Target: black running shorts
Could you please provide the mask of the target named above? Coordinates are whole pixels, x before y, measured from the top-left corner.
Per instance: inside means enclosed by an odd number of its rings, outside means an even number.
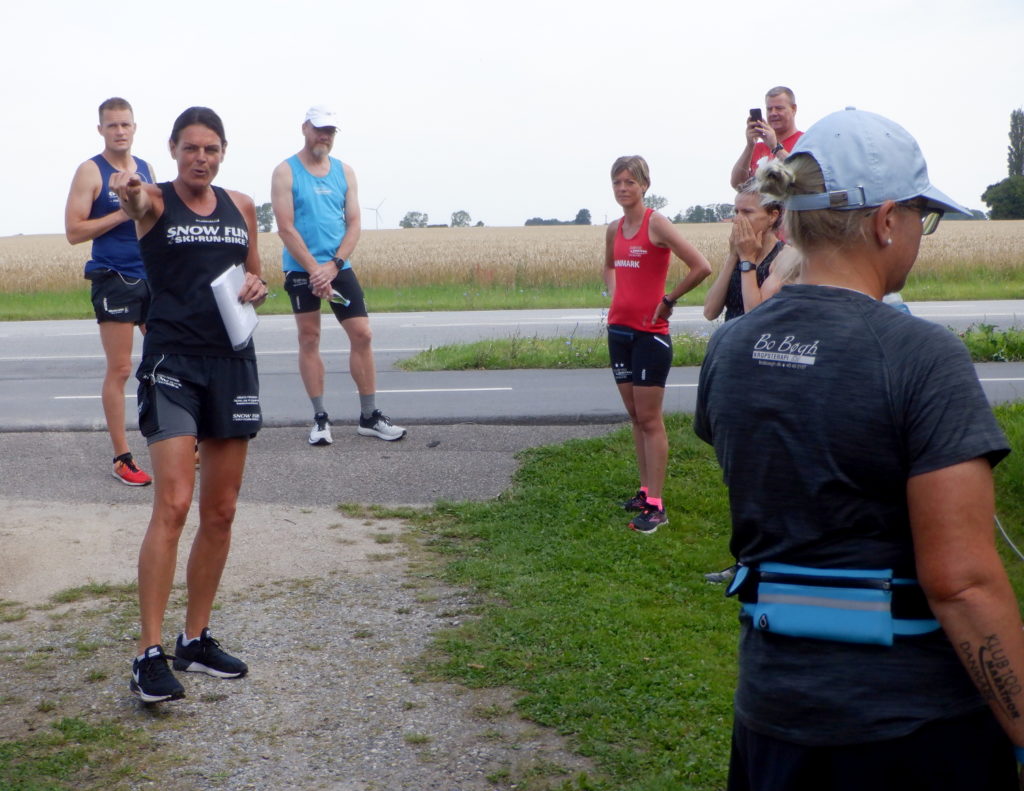
[[[90,273],[91,287],[91,298],[97,322],[114,322],[144,324],[150,301],[150,291],[146,279],[127,277],[113,270],[107,269]]]
[[[970,714],[929,723],[903,737],[867,743],[837,746],[804,746],[757,733],[738,722],[734,724],[727,791],[905,791],[912,788],[933,791],[1014,791],[1018,789],[1017,768],[1011,744],[989,710],[985,708]]]
[[[149,445],[176,436],[195,436],[198,441],[205,439],[254,438],[262,424],[262,417],[256,361],[241,358],[154,354],[143,359],[136,374],[139,381],[138,396],[139,426]]]
[[[348,307],[334,301],[328,303],[339,322],[351,318],[368,316],[363,291],[353,270],[349,268],[341,270],[332,282],[332,287],[350,301]],[[286,272],[284,287],[290,298],[293,313],[305,313],[319,311],[321,307],[321,299],[313,294],[309,287],[309,275],[304,272]]]
[[[673,357],[671,335],[639,331],[622,325],[608,325],[608,344],[610,360],[613,374],[616,384],[631,384],[635,386],[648,386],[665,387]]]

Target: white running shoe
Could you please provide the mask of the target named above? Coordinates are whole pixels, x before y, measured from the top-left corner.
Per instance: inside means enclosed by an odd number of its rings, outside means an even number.
[[[380,410],[374,410],[370,418],[360,417],[359,426],[357,430],[359,435],[376,437],[388,441],[401,440],[405,435],[407,430],[403,427],[394,425],[388,416],[382,414]]]
[[[330,429],[330,424],[327,413],[322,412],[316,414],[314,418],[314,425],[311,430],[309,437],[309,444],[315,446],[324,446],[329,445],[333,442]]]

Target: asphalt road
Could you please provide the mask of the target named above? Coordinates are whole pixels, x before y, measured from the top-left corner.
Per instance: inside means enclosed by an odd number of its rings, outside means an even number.
[[[600,331],[605,312],[595,309],[378,314],[372,317],[378,374],[378,405],[398,423],[412,425],[470,422],[496,424],[555,424],[621,421],[622,406],[607,370],[534,371],[402,372],[393,367],[396,360],[432,346],[501,337],[592,336]],[[105,428],[99,397],[103,371],[103,355],[94,321],[0,322],[0,431],[101,430]],[[290,315],[262,317],[256,335],[265,423],[268,427],[305,426],[311,419],[309,403],[298,376],[294,322]],[[1024,301],[911,303],[914,314],[957,328],[983,323],[1004,327],[1019,326],[1024,316]],[[324,316],[322,350],[328,367],[326,403],[333,420],[354,420],[359,400],[347,371],[347,338],[330,316]],[[1009,364],[979,365],[979,375],[993,402],[1022,398],[1024,366]],[[696,369],[678,369],[672,372],[666,394],[666,411],[692,411],[697,377]],[[674,330],[708,334],[718,325],[704,320],[698,308],[678,308],[672,322]],[[131,378],[125,391],[130,419],[134,413],[135,383]]]
[[[306,441],[311,411],[296,370],[294,323],[290,316],[262,317],[257,341],[266,427],[250,448],[243,498],[247,501],[332,506],[339,502],[418,504],[446,500],[480,500],[494,497],[509,485],[518,451],[529,447],[602,434],[624,423],[624,413],[608,370],[403,373],[394,368],[394,361],[426,347],[490,337],[591,335],[600,331],[601,310],[398,314],[373,316],[380,405],[399,422],[412,427],[407,438],[392,444],[355,435],[357,397],[347,371],[347,344],[342,331],[325,316],[323,348],[330,369],[327,388],[336,442],[328,448],[311,448]],[[116,483],[109,474],[110,449],[99,400],[103,358],[95,323],[91,321],[0,322],[0,497],[45,502],[150,502],[151,488],[132,489]],[[955,327],[984,322],[1006,327],[1016,325],[1023,303],[926,303],[910,306],[915,313]],[[977,366],[981,382],[992,401],[1024,400],[1024,365],[992,363]],[[685,412],[693,409],[698,371],[694,367],[673,370],[666,393],[666,412]],[[677,309],[673,327],[695,332],[714,330],[695,307]],[[129,432],[131,447],[144,468],[149,468],[146,446],[135,430]],[[126,389],[129,417],[134,413],[134,379]]]

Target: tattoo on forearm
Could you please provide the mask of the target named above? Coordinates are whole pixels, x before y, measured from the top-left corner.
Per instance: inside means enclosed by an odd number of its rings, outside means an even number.
[[[987,702],[996,707],[1008,718],[1017,719],[1021,717],[1021,711],[1019,705],[1022,690],[1021,682],[1006,655],[998,635],[990,634],[984,638],[982,644],[976,649],[968,640],[959,644],[962,659],[973,681]]]

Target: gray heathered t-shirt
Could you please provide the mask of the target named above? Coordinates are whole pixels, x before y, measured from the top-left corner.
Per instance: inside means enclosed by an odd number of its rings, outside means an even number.
[[[733,526],[731,552],[745,564],[773,561],[824,568],[893,568],[899,576],[916,576],[906,502],[907,478],[983,456],[995,465],[1008,451],[1008,443],[993,416],[963,343],[945,328],[908,315],[858,292],[831,287],[791,285],[750,314],[722,326],[711,340],[701,374],[694,425],[697,435],[714,446],[729,492]],[[736,716],[750,729],[786,740],[810,745],[854,743],[899,737],[929,721],[962,714],[984,705],[942,631],[924,637],[898,638],[892,648],[784,637],[757,631],[741,615],[740,674],[735,702]]]

